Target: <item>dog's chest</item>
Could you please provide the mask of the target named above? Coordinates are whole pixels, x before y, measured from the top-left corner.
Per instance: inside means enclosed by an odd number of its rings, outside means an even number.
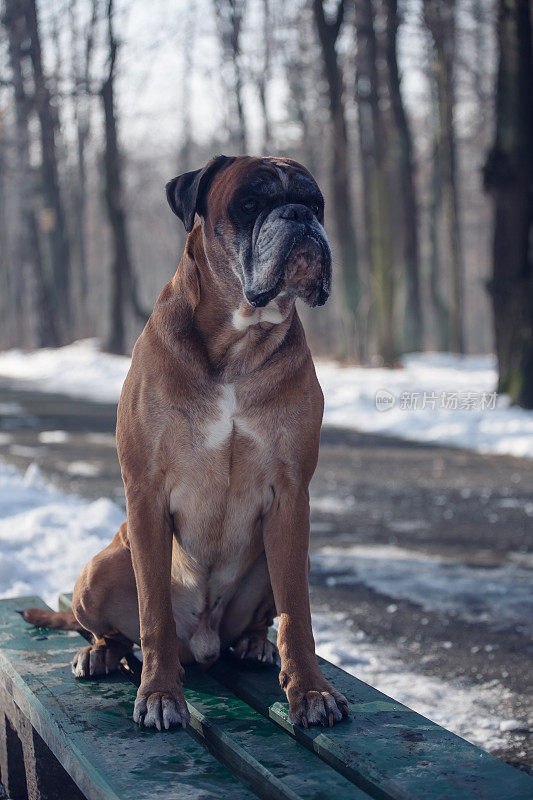
[[[174,518],[176,533],[185,560],[196,565],[199,572],[206,568],[212,572],[225,573],[230,584],[233,576],[240,573],[251,552],[256,550],[257,524],[260,517],[267,511],[272,500],[273,437],[268,416],[261,409],[247,410],[234,384],[215,386],[207,412],[194,431],[193,446],[178,458],[174,484],[170,492],[170,511]]]

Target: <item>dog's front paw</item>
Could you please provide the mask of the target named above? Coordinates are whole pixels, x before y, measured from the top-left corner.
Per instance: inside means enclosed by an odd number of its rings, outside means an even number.
[[[171,727],[180,725],[185,729],[190,719],[190,715],[181,686],[176,692],[162,692],[142,693],[140,688],[134,705],[133,720],[141,727],[154,728],[167,730]]]
[[[287,694],[289,701],[289,719],[292,723],[306,728],[310,725],[321,725],[331,727],[349,715],[348,702],[344,695],[325,682],[318,688],[305,691],[298,688],[287,688]],[[280,677],[283,688],[284,678],[283,673]]]

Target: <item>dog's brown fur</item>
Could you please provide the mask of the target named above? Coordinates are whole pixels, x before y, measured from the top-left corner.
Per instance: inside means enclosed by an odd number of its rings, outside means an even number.
[[[237,312],[242,320],[259,313],[244,299],[242,286],[228,264],[228,197],[260,159],[237,158],[212,178],[205,216],[192,230],[176,274],[161,292],[147,325],[136,344],[118,408],[117,443],[127,501],[127,518],[109,546],[83,568],[74,589],[73,608],[76,622],[94,634],[95,644],[76,656],[73,670],[81,678],[111,670],[134,641],[142,644],[143,657],[142,679],[135,705],[134,720],[160,728],[189,720],[181,684],[182,664],[195,660],[209,665],[224,647],[232,646],[236,655],[272,663],[278,655],[266,636],[276,612],[279,617],[278,645],[281,662],[280,682],[289,699],[291,719],[300,724],[331,724],[347,713],[347,700],[324,679],[316,660],[308,597],[309,483],[317,463],[323,398],[293,299],[279,298],[280,323],[265,322],[237,328],[232,322]],[[284,159],[262,159],[267,169],[304,169]],[[298,259],[290,267],[299,280],[306,280]],[[225,226],[223,237],[213,230],[216,224]]]

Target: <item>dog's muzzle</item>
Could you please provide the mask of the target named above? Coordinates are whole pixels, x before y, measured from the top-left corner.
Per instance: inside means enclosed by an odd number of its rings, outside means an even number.
[[[330,292],[329,261],[329,253],[325,252],[322,243],[312,235],[308,234],[303,236],[301,240],[294,245],[289,254],[285,268],[285,284],[289,292],[295,295],[311,306],[322,305],[326,302]]]
[[[293,297],[299,297],[310,306],[323,305],[330,294],[331,274],[331,252],[323,229],[308,207],[301,204],[290,204],[276,208],[270,212],[257,231],[251,272],[244,283],[244,292],[249,303],[255,307],[264,307],[282,291]]]

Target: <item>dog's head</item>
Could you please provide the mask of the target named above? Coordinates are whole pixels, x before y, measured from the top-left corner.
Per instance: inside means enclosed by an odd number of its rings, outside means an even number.
[[[223,270],[229,266],[239,281],[247,301],[254,307],[262,307],[282,293],[291,297],[300,297],[310,306],[323,305],[330,294],[331,274],[331,250],[323,227],[324,201],[319,188],[309,171],[295,161],[283,158],[230,157],[220,156],[210,161],[204,168],[180,176],[167,183],[167,196],[170,205],[190,233],[197,213],[202,223],[206,254],[210,263]]]

